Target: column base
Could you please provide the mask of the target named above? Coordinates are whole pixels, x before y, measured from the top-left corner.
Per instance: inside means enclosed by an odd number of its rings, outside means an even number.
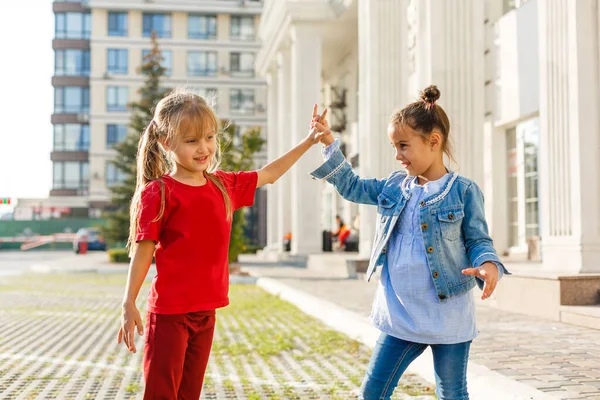
[[[542,245],[542,258],[543,270],[550,272],[560,272],[573,274],[592,273],[600,273],[600,244],[586,244],[570,243],[569,237],[562,240],[556,238],[552,238]]]
[[[525,263],[523,264],[506,264],[507,268],[514,274],[510,276],[506,276],[500,281],[492,298],[483,302],[482,305],[492,306],[503,310],[565,322],[562,315],[566,307],[582,307],[597,308],[600,304],[600,294],[598,290],[600,286],[600,274],[572,274],[567,271],[548,272],[541,264],[533,263]],[[475,298],[480,298],[481,293],[480,289],[474,289]]]

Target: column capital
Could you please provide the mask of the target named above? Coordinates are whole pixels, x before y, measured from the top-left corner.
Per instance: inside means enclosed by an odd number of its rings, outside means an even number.
[[[289,67],[291,54],[291,46],[290,46],[284,48],[279,50],[276,55],[276,65],[277,69],[280,69],[285,67]],[[290,44],[291,45],[291,41]]]

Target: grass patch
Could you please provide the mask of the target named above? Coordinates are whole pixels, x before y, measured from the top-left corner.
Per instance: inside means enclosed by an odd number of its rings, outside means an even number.
[[[209,366],[204,384],[204,393],[211,398],[223,392],[232,395],[241,390],[246,399],[307,399],[311,398],[350,399],[353,392],[360,386],[370,355],[370,350],[358,342],[330,329],[319,321],[303,313],[295,306],[252,285],[232,285],[230,289],[230,306],[218,311],[216,332]],[[78,274],[21,275],[3,279],[0,285],[0,305],[4,298],[11,300],[9,307],[0,309],[7,324],[24,318],[31,327],[47,324],[47,320],[55,317],[78,319],[80,314],[95,319],[114,317],[115,325],[108,326],[105,334],[114,337],[121,309],[120,304],[125,286],[126,274],[105,274],[84,273]],[[97,339],[105,342],[98,358],[92,361],[113,365],[119,360],[122,366],[129,365],[134,354],[123,355],[124,348],[103,336]],[[420,385],[418,380],[403,377],[393,399],[401,398],[407,394],[414,396],[431,395],[434,389]],[[101,384],[111,376],[108,369],[103,369],[90,378],[89,369],[78,379],[93,379],[95,383],[84,393],[77,393],[79,397],[93,398]],[[123,390],[131,397],[143,392],[143,385],[123,380],[123,372],[115,375],[113,391]],[[34,378],[24,378],[33,385],[54,380],[63,383],[75,378],[48,373]],[[2,371],[11,371],[26,367],[26,361],[15,361],[13,366],[0,361],[0,390],[9,380],[2,381]],[[143,318],[149,283],[145,282],[137,303]],[[57,397],[63,396],[59,386],[49,395]],[[0,338],[0,349],[7,348],[8,343]],[[141,361],[136,367],[138,375],[142,373]],[[68,359],[67,354],[55,354],[59,358]],[[21,349],[26,354],[32,351],[32,347]],[[40,341],[52,339],[41,336]],[[77,361],[86,361],[81,355]]]

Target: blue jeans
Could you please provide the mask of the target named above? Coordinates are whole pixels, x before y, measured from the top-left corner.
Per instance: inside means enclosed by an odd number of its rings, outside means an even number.
[[[468,396],[466,379],[468,356],[471,342],[446,345],[428,345],[406,341],[381,333],[373,352],[361,389],[360,399],[369,400],[389,400],[402,375],[406,369],[428,346],[432,348],[436,383],[436,394],[440,400],[468,400]]]

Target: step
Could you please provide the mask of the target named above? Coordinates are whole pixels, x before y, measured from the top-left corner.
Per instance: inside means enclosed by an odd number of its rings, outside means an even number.
[[[560,306],[560,321],[564,323],[600,330],[600,305],[590,305],[586,306]]]

